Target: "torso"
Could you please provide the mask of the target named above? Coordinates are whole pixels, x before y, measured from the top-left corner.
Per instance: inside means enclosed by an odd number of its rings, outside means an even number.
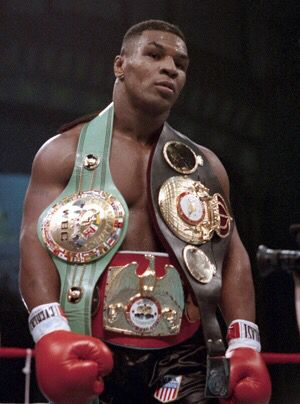
[[[110,170],[114,182],[126,201],[129,211],[129,216],[128,231],[122,244],[119,250],[136,251],[159,252],[165,251],[157,236],[151,218],[150,208],[148,204],[147,174],[148,164],[153,145],[143,143],[120,133],[113,132],[110,154]],[[47,179],[50,192],[44,199],[45,207],[49,205],[49,197],[53,201],[66,187],[73,172],[78,141],[84,124],[79,124],[58,136],[49,142],[46,148],[47,159],[47,165],[51,165],[51,178]],[[198,321],[199,315],[198,310],[190,300],[185,307],[190,321]],[[49,176],[49,169],[45,171]]]

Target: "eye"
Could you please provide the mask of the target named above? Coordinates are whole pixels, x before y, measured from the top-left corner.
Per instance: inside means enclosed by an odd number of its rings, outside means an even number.
[[[175,66],[179,69],[185,71],[186,71],[186,64],[180,61],[175,61]]]
[[[159,60],[160,58],[160,54],[157,52],[152,52],[154,51],[150,52],[149,51],[149,55],[152,59],[156,60]]]

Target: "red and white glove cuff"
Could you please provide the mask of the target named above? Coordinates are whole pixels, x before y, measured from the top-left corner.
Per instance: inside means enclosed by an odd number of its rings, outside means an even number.
[[[63,330],[70,331],[71,329],[61,307],[59,303],[55,302],[36,306],[31,312],[28,321],[29,325],[29,329],[33,338],[34,342],[36,343],[45,335],[58,330]]]
[[[230,353],[235,349],[240,348],[251,348],[259,352],[261,351],[260,336],[258,327],[255,323],[245,320],[237,319],[239,320],[235,320],[229,325],[227,333],[228,348],[226,352],[226,357],[230,357]]]

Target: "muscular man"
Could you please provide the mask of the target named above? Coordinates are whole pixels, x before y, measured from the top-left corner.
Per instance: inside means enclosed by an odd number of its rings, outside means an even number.
[[[202,403],[221,397],[228,403],[268,403],[271,388],[267,370],[261,358],[258,329],[255,324],[254,293],[249,260],[233,221],[229,205],[229,181],[223,165],[211,151],[192,142],[165,123],[185,83],[189,60],[184,36],[178,28],[166,22],[151,20],[133,26],[124,37],[120,54],[115,58],[114,69],[116,80],[113,92],[113,103],[92,120],[87,119],[72,125],[44,144],[34,159],[31,179],[26,197],[21,235],[21,258],[20,289],[29,313],[29,327],[36,345],[36,362],[38,383],[45,396],[54,403],[88,403],[98,395],[101,403],[154,403],[159,402]],[[228,327],[228,346],[226,354],[215,314],[218,303]],[[230,366],[230,380],[228,384],[228,362]]]

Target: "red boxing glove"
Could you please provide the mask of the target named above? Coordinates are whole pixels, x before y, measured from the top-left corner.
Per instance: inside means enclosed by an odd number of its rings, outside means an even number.
[[[87,404],[98,395],[101,394],[104,388],[102,377],[110,372],[113,367],[113,361],[111,352],[103,342],[96,338],[84,335],[77,334],[70,331],[58,330],[45,335],[37,342],[35,350],[36,366],[36,370],[39,387],[46,397],[54,404]]]
[[[220,403],[227,404],[268,404],[271,397],[271,382],[268,370],[262,357],[259,352],[261,348],[260,343],[259,331],[257,325],[249,321],[243,320],[235,320],[229,326],[227,335],[228,343],[228,348],[226,352],[226,357],[230,358],[229,398],[224,400],[220,400]]]
[[[104,388],[102,377],[110,372],[113,367],[113,360],[111,352],[103,342],[96,338],[72,332],[65,316],[58,302],[54,302],[41,305],[34,308],[31,312],[29,318],[29,327],[33,338],[36,343],[35,353],[36,363],[36,371],[39,387],[46,397],[54,404],[87,404],[98,395],[101,394]]]
[[[237,348],[231,352],[230,365],[229,399],[224,400],[220,400],[221,403],[225,404],[268,404],[271,397],[271,383],[268,371],[260,353],[251,348]]]

